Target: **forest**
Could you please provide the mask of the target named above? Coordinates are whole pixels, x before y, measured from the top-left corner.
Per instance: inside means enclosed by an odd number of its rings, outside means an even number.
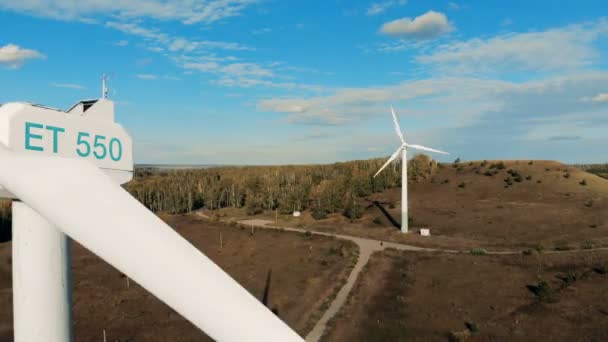
[[[163,171],[152,169],[139,169],[134,180],[125,187],[129,192],[153,212],[184,213],[201,208],[213,210],[223,208],[245,208],[248,215],[254,215],[267,210],[277,210],[283,214],[309,209],[317,219],[331,213],[341,213],[350,218],[357,218],[362,212],[358,199],[391,187],[400,186],[401,174],[401,167],[399,163],[392,164],[374,179],[373,176],[385,161],[383,158],[322,165],[275,166],[225,167],[189,170],[177,170]],[[426,155],[418,155],[408,162],[410,179],[428,176],[438,165]]]
[[[401,167],[400,162],[393,163],[374,179],[373,176],[384,163],[386,159],[372,159],[321,165],[255,166],[165,170],[151,168],[136,168],[134,180],[124,186],[126,190],[153,212],[164,212],[173,214],[190,212],[202,208],[213,210],[224,208],[244,208],[249,216],[269,210],[276,210],[283,214],[289,214],[294,211],[311,210],[314,218],[320,219],[331,213],[341,213],[352,219],[359,218],[363,211],[359,199],[388,188],[399,187],[401,179]],[[408,172],[410,181],[429,176],[439,165],[427,156],[420,154],[408,161]],[[5,240],[10,236],[10,201],[0,201],[0,239]]]
[[[608,164],[584,164],[580,165],[575,165],[578,167],[587,172],[598,175],[599,176],[608,179]]]

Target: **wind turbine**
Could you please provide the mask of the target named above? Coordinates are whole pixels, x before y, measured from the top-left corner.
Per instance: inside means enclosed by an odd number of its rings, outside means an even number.
[[[402,157],[402,199],[401,203],[402,207],[401,230],[402,233],[408,233],[408,193],[407,186],[408,182],[407,175],[407,152],[408,148],[448,155],[449,153],[431,148],[420,145],[406,143],[399,124],[393,107],[391,106],[391,112],[396,132],[401,142],[401,144],[395,152],[390,157],[387,161],[377,172],[374,176],[374,178],[379,174],[392,162],[398,158],[400,153]]]

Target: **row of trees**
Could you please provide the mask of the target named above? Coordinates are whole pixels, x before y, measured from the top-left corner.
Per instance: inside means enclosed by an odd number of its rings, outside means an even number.
[[[598,175],[599,176],[608,179],[608,164],[585,164],[581,165],[575,165],[578,167],[587,172]]]
[[[388,188],[400,186],[401,176],[401,167],[400,162],[393,163],[374,179],[373,176],[385,161],[383,158],[326,165],[230,167],[166,171],[148,168],[137,169],[135,179],[124,187],[143,204],[154,212],[185,213],[201,208],[205,208],[213,210],[223,208],[245,208],[248,214],[253,215],[266,210],[277,210],[281,213],[287,214],[309,208],[317,219],[331,213],[341,213],[350,218],[358,218],[363,212],[360,202],[361,198]],[[418,155],[408,162],[409,179],[423,178],[433,173],[438,164],[425,155]],[[10,201],[0,201],[0,241],[10,240],[11,224]]]
[[[351,217],[357,217],[360,212],[358,199],[391,187],[400,186],[401,174],[401,167],[398,162],[388,167],[377,177],[373,178],[374,174],[384,162],[383,158],[326,165],[230,167],[189,170],[179,170],[163,171],[151,169],[138,170],[135,180],[127,185],[127,190],[152,211],[163,211],[173,213],[184,213],[204,207],[211,210],[223,208],[246,208],[248,214],[252,215],[267,210],[276,210],[286,214],[297,210],[310,209],[319,217],[331,213],[342,212]],[[438,165],[425,155],[418,155],[408,163],[411,179],[429,176]]]

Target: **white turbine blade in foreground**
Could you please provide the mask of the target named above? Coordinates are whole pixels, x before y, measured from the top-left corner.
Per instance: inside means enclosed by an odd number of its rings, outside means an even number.
[[[391,107],[391,112],[395,127],[396,132],[400,139],[403,144],[405,144],[406,143],[403,135],[399,124],[394,110],[392,106]]]
[[[138,283],[193,323],[215,340],[232,342],[249,341],[304,341],[300,337],[220,268],[96,167],[84,160],[38,156],[12,152],[0,143],[0,184],[56,227]]]
[[[373,177],[375,177],[385,168],[393,161],[398,157],[403,147],[399,147],[391,156],[387,161],[377,172]]]
[[[411,148],[421,150],[437,153],[442,154],[449,155],[449,153],[431,148],[420,145],[410,144],[406,144],[407,149],[408,148]]]

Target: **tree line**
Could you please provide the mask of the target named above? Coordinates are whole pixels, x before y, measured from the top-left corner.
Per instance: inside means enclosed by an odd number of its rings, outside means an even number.
[[[341,213],[352,219],[360,217],[363,211],[360,199],[376,192],[401,185],[401,169],[400,160],[392,164],[374,179],[373,176],[384,163],[386,159],[372,159],[321,165],[255,166],[239,167],[221,167],[202,169],[194,169],[164,170],[152,168],[136,168],[134,180],[123,187],[152,212],[165,212],[173,214],[186,213],[202,208],[213,210],[224,208],[244,208],[249,215],[255,215],[264,211],[275,210],[283,214],[289,214],[295,211],[311,210],[315,218],[322,218],[331,213]],[[424,154],[416,156],[407,163],[410,180],[428,176],[437,167],[437,163]],[[0,206],[0,236],[10,236],[11,213],[9,201],[1,201]]]
[[[596,175],[608,179],[608,163],[604,164],[588,164],[574,165],[582,170]]]
[[[322,217],[327,214],[340,212],[351,218],[356,218],[361,212],[359,199],[392,187],[400,186],[401,178],[401,167],[400,162],[393,163],[374,179],[373,176],[386,160],[372,159],[323,165],[224,167],[203,169],[173,170],[139,169],[134,180],[126,186],[127,190],[149,209],[156,212],[185,213],[201,208],[213,210],[224,208],[245,208],[248,214],[252,215],[268,210],[276,210],[284,214],[307,209],[311,210],[315,216]],[[426,177],[438,164],[425,155],[418,155],[408,162],[410,178]]]

